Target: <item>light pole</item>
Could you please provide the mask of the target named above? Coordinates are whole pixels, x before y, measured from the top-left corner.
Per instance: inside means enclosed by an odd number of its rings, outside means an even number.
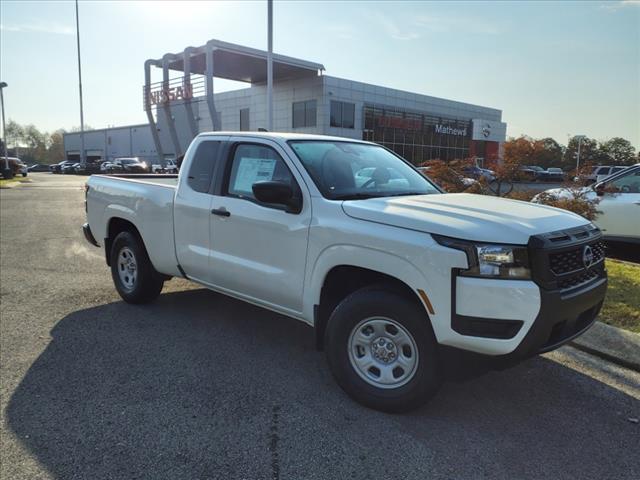
[[[82,80],[81,73],[80,39],[79,24],[78,0],[76,0],[75,5],[76,20],[77,34],[77,52],[78,66],[79,88],[80,112],[80,138],[81,142],[80,163],[84,165],[86,162],[85,154],[84,131],[83,108]]]
[[[5,82],[0,82],[0,101],[2,117],[3,137],[3,149],[4,159],[3,178],[7,179],[13,177],[13,173],[9,166],[8,158],[7,143],[7,139],[5,118],[4,101],[3,92],[4,88],[9,85]]]
[[[580,154],[581,144],[582,140],[587,137],[584,135],[577,135],[573,137],[578,140],[578,144],[576,160],[576,175],[580,174],[579,173]]]
[[[267,64],[267,127],[268,131],[273,131],[273,0],[267,0],[268,6],[268,41]]]

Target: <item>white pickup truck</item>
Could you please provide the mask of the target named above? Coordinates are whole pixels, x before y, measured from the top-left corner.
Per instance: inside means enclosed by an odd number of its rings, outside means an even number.
[[[306,322],[315,329],[318,347],[326,351],[329,366],[339,385],[356,400],[369,407],[392,412],[409,410],[423,404],[439,387],[448,352],[463,351],[508,364],[560,346],[589,328],[601,308],[607,284],[600,230],[580,216],[550,207],[480,195],[446,194],[399,156],[377,144],[331,137],[289,134],[216,132],[199,134],[190,145],[178,177],[93,175],[85,186],[88,223],[83,226],[87,241],[103,248],[118,292],[125,301],[137,304],[154,300],[170,277],[183,277],[220,292]]]

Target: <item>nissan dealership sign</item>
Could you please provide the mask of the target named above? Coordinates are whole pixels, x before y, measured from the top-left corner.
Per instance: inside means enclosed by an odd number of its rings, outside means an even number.
[[[502,122],[499,122],[482,119],[472,119],[472,140],[504,142],[506,138],[506,124]]]

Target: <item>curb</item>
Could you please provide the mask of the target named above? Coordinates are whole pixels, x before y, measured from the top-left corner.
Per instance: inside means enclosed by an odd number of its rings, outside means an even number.
[[[640,334],[628,331],[596,321],[592,327],[582,335],[568,343],[573,347],[585,352],[621,366],[635,371],[640,373]]]

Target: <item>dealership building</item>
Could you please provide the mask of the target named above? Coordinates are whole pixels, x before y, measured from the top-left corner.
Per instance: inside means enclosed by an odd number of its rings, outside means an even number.
[[[432,159],[476,158],[480,162],[499,158],[506,131],[501,110],[327,76],[323,65],[273,53],[273,131],[321,134],[373,141],[388,147],[415,164]],[[192,139],[202,131],[254,131],[267,128],[267,52],[212,39],[201,47],[189,47],[180,53],[171,53],[145,62],[145,84],[142,90],[142,104],[148,123],[85,132],[85,154],[88,161],[107,160],[127,156],[140,157],[150,162],[157,162],[183,155]],[[214,81],[216,77],[248,83],[247,88],[214,94]],[[80,133],[70,133],[63,136],[67,158],[80,158]],[[161,81],[151,82],[153,73],[161,77]]]

